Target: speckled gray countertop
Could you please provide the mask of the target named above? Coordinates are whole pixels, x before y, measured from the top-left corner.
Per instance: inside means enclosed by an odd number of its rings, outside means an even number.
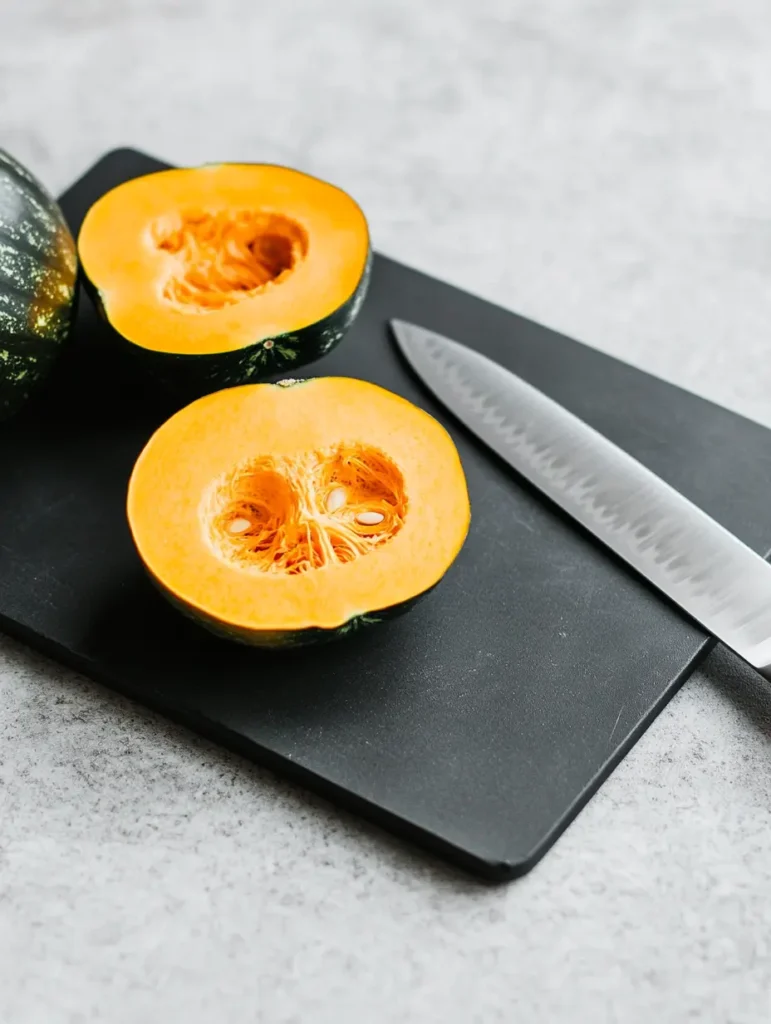
[[[388,836],[7,640],[0,640],[0,1018],[4,1024],[203,1022],[495,1022],[766,1022],[771,1012],[771,697],[753,675],[719,652],[689,681],[543,862],[527,878],[502,888],[484,887],[412,851]],[[176,162],[245,158],[291,163],[347,186],[367,211],[377,249],[557,328],[771,425],[771,18],[766,0],[476,0],[344,0],[263,4],[255,0],[25,0],[0,14],[0,143],[60,190],[106,149],[129,143]]]

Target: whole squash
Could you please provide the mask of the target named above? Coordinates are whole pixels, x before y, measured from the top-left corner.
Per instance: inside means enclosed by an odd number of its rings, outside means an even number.
[[[76,305],[77,259],[75,242],[57,203],[42,184],[22,164],[0,148],[0,420],[6,419],[20,410],[52,368],[71,331]]]

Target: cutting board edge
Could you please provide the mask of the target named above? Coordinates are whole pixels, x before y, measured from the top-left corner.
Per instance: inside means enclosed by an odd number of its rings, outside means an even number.
[[[160,698],[148,698],[121,680],[99,670],[91,661],[28,626],[0,613],[0,630],[11,639],[146,709],[183,728],[274,774],[277,780],[285,779],[329,802],[332,813],[338,806],[382,830],[386,836],[396,836],[410,843],[414,851],[438,857],[444,870],[459,868],[486,883],[507,883],[528,874],[550,850],[671,700],[718,643],[713,637],[706,637],[692,659],[671,681],[658,700],[591,780],[536,847],[523,856],[490,851],[474,853],[443,838],[425,827],[354,792],[332,779],[322,775],[180,704],[167,704]]]

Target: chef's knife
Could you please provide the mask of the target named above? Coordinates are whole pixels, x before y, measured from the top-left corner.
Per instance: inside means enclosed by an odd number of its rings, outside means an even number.
[[[506,462],[673,601],[705,629],[771,681],[771,565],[669,484],[574,414],[502,366],[470,348],[414,324],[396,320],[390,322],[397,344],[413,369],[442,403]]]

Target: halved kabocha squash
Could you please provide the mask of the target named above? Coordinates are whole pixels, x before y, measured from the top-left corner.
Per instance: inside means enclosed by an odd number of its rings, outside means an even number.
[[[109,322],[159,378],[189,398],[294,370],[324,355],[341,340],[357,315],[368,286],[371,263],[370,239],[366,218],[355,201],[344,190],[298,170],[275,165],[226,163],[154,172],[126,182],[107,192],[89,208],[78,236],[78,250],[87,290]]]
[[[470,522],[470,505],[463,468],[452,438],[435,419],[406,400],[374,384],[347,378],[322,377],[309,380],[239,386],[201,397],[174,414],[151,437],[135,463],[128,487],[127,514],[133,541],[149,575],[173,604],[215,633],[257,646],[293,646],[343,635],[360,626],[403,612],[441,580],[464,545]]]

